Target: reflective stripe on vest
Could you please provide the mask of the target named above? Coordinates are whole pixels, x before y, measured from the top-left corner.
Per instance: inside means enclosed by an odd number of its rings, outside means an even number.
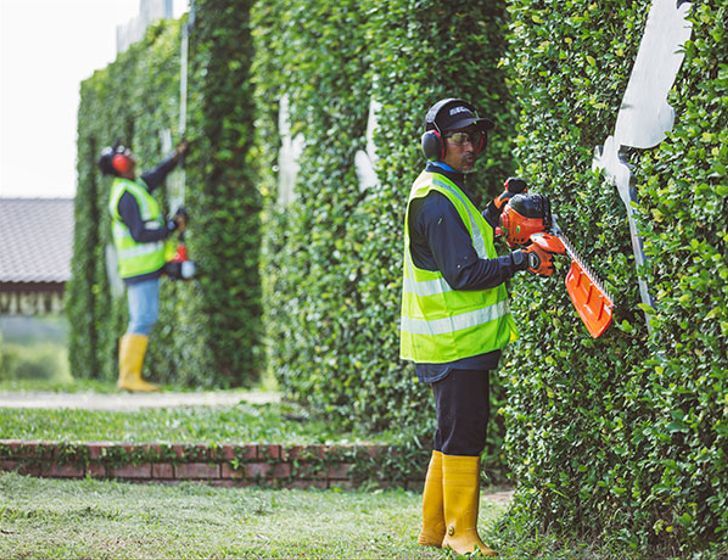
[[[492,230],[477,209],[457,185],[442,175],[424,171],[415,182],[411,190],[405,218],[405,239],[402,308],[400,327],[401,342],[400,353],[402,358],[421,363],[443,363],[503,348],[517,337],[514,323],[510,313],[505,285],[478,291],[454,290],[439,272],[417,268],[411,259],[409,231],[409,208],[412,200],[423,197],[433,190],[440,192],[452,203],[470,234],[473,247],[480,258],[496,258]]]
[[[414,334],[432,335],[436,335],[448,333],[484,324],[503,317],[509,313],[509,307],[507,301],[502,301],[487,307],[445,318],[433,320],[402,318],[401,329]]]
[[[122,278],[128,278],[157,271],[164,266],[166,260],[165,255],[165,242],[161,241],[142,243],[137,243],[133,238],[129,229],[123,221],[118,210],[118,205],[123,194],[127,192],[135,198],[140,211],[141,217],[147,228],[151,229],[163,227],[162,214],[158,203],[143,185],[131,180],[116,177],[112,186],[109,204],[109,209],[112,219],[112,234],[117,254],[119,266],[119,273]]]

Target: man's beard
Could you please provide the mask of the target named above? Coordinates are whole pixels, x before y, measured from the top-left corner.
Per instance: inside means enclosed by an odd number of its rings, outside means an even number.
[[[473,156],[468,158],[464,157],[463,159],[463,163],[470,163],[470,165],[469,169],[465,169],[461,172],[464,174],[468,174],[473,172],[475,168],[475,165],[477,161],[477,156],[473,155]]]

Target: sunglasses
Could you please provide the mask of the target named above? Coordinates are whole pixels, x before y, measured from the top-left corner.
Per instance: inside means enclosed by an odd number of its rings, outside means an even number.
[[[445,135],[445,138],[449,139],[452,143],[458,146],[462,146],[469,142],[475,147],[479,146],[483,137],[484,131],[466,132],[459,131],[461,132],[455,132]]]

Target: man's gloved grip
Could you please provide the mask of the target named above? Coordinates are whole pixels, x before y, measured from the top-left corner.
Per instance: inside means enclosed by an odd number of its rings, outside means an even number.
[[[526,255],[528,263],[527,268],[528,271],[539,276],[548,277],[553,275],[555,270],[553,262],[553,254],[545,251],[537,245],[532,243],[525,247],[522,251]]]
[[[188,153],[189,149],[189,141],[186,139],[182,139],[180,143],[175,147],[175,155],[179,158],[183,158]]]
[[[521,250],[517,250],[510,253],[511,263],[513,267],[514,272],[519,271],[526,270],[528,266],[528,261],[527,254]]]
[[[185,231],[189,221],[189,217],[186,211],[183,207],[179,207],[175,212],[171,219],[169,220],[168,224],[174,224],[174,228],[170,228],[170,232],[175,230],[179,230],[181,234]]]
[[[528,189],[526,181],[520,178],[516,177],[509,177],[504,183],[504,190],[513,194],[520,194],[527,191]]]

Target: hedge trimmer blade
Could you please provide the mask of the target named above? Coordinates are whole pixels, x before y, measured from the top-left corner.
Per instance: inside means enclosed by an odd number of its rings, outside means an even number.
[[[552,220],[552,233],[561,240],[572,262],[565,281],[567,290],[573,305],[591,336],[596,339],[603,334],[611,324],[614,305],[614,300],[605,288],[603,283],[589,266],[585,264],[568,239],[562,232],[553,215]]]

